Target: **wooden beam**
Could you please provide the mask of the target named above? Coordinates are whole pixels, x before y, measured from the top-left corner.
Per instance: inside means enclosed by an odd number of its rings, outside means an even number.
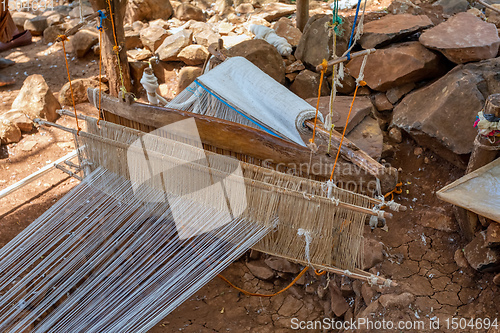
[[[340,57],[329,61],[328,62],[328,67],[347,61],[351,59],[363,56],[368,55],[375,52],[377,50],[375,49],[368,49],[362,51],[356,52],[351,54],[349,59],[347,56]],[[319,65],[316,67],[316,71],[318,71],[318,72],[322,70],[322,67],[323,66]]]
[[[305,26],[309,18],[309,0],[297,0],[296,3],[296,25],[298,29],[302,32],[303,32]]]

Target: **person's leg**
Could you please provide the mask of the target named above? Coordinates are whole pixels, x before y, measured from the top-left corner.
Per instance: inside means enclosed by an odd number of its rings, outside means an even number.
[[[11,41],[15,35],[19,33],[19,32],[9,12],[2,3],[0,6],[0,43],[6,43]]]

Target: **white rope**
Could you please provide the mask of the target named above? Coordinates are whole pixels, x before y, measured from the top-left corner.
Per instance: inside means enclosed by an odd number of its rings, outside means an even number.
[[[362,64],[361,65],[359,74],[357,79],[356,80],[356,84],[359,86],[361,82],[364,78],[364,72],[368,56],[369,55],[365,55],[363,58]]]
[[[159,87],[158,80],[152,71],[148,74],[149,70],[144,70],[143,75],[140,82],[146,91],[148,96],[149,103],[153,105],[165,105],[169,103],[161,96],[156,92]]]
[[[275,30],[265,26],[261,25],[251,24],[250,27],[250,31],[254,34],[256,39],[262,39],[266,41],[275,47],[281,55],[287,57],[291,55],[292,51],[292,47],[288,42],[286,38],[281,37],[276,34]]]
[[[300,236],[304,236],[305,240],[305,255],[306,259],[311,266],[310,248],[310,245],[312,241],[312,239],[310,231],[304,230],[306,229],[299,228],[297,232],[298,235]]]

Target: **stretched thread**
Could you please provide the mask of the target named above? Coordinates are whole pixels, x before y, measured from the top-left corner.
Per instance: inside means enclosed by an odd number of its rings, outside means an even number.
[[[355,33],[355,29],[358,17],[361,0],[358,0],[358,4],[357,4],[355,16],[353,24],[349,42],[348,47],[348,49],[350,49],[352,45],[354,33]],[[347,54],[347,59],[349,60],[351,59],[350,52],[350,50]]]
[[[324,75],[326,72],[328,64],[327,63],[326,59],[323,59],[321,73],[319,86],[318,91],[317,105],[316,106],[315,117],[313,131],[312,139],[310,139],[310,143],[314,143],[316,131],[319,108],[321,93],[322,85],[324,77]]]
[[[81,129],[79,126],[77,113],[76,109],[76,105],[74,97],[74,93],[71,80],[68,61],[67,58],[65,47],[65,41],[69,41],[68,40],[67,36],[63,35],[59,35],[58,38],[60,38],[62,43],[64,59],[65,59],[65,63],[67,71],[67,74],[69,82],[70,90],[74,112],[77,130],[77,134],[78,136]]]

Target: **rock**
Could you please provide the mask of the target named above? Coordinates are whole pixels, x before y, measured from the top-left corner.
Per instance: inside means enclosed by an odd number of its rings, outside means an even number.
[[[468,244],[464,247],[464,255],[471,267],[480,272],[490,272],[498,270],[500,267],[500,254],[495,250],[487,247],[486,240],[486,232],[482,231]]]
[[[151,26],[144,29],[140,32],[140,39],[144,47],[148,49],[153,52],[155,52],[169,35],[169,33],[164,29],[158,26]]]
[[[45,20],[47,21],[47,25],[50,27],[64,22],[64,19],[62,15],[58,13],[56,13],[46,17],[48,18]]]
[[[56,112],[56,110],[61,108],[61,106],[50,90],[42,75],[35,74],[26,78],[18,95],[12,104],[11,109],[15,109],[22,112],[32,119],[37,118],[46,118],[48,121],[53,122],[57,120],[59,116]]]
[[[276,48],[263,40],[257,39],[253,40],[244,41],[234,46],[228,50],[228,55],[232,57],[236,56],[240,56],[244,57],[274,79],[282,84],[285,84],[285,68],[282,57],[278,52]]]
[[[148,67],[148,63],[144,61],[130,61],[130,58],[129,60],[129,64],[131,79],[132,79],[134,83],[134,87],[141,89],[142,85],[140,84],[140,80],[142,77],[144,69]]]
[[[144,29],[147,28],[148,25],[140,21],[136,21],[132,23],[132,27],[134,31],[140,32]],[[164,28],[165,30],[165,27],[161,27]]]
[[[225,15],[229,13],[233,8],[232,9],[233,1],[231,0],[216,0],[215,3],[214,9],[219,13],[222,15]]]
[[[23,141],[23,143],[21,145],[21,150],[24,151],[30,151],[36,146],[37,142],[35,141]]]
[[[454,232],[458,231],[457,224],[455,220],[444,208],[438,207],[434,207],[424,211],[421,216],[421,218],[417,220],[420,225],[434,229],[443,231],[448,232]],[[419,152],[418,156],[422,154],[422,150],[421,147]]]
[[[156,50],[160,60],[165,61],[178,61],[178,55],[182,50],[184,48],[192,43],[192,32],[188,30],[183,30],[175,34],[167,37],[160,46]]]
[[[389,133],[389,137],[397,143],[401,143],[402,141],[402,134],[400,130],[398,128],[394,127],[390,129]]]
[[[348,96],[339,96],[341,95],[335,97],[333,108],[333,114],[332,121],[334,125],[334,129],[342,133],[344,129],[347,118],[352,101],[352,97]],[[369,98],[365,97],[357,97],[356,101],[353,106],[349,120],[348,126],[345,133],[348,134],[371,113],[373,106]],[[319,109],[325,120],[330,111],[329,108],[330,96],[324,96],[320,98]],[[305,100],[314,107],[316,107],[317,101],[317,96],[309,99]]]
[[[465,168],[465,164],[462,155],[471,153],[474,140],[478,131],[472,126],[478,113],[484,105],[486,97],[495,93],[500,93],[500,80],[497,74],[500,69],[500,59],[492,59],[486,61],[458,66],[438,80],[431,84],[406,96],[395,108],[393,112],[393,124],[404,130],[412,136],[420,146],[427,147],[449,161],[460,167]],[[429,100],[429,96],[435,97]]]
[[[442,7],[443,13],[447,15],[453,15],[460,12],[466,12],[469,7],[469,2],[466,0],[437,0],[439,1],[433,3],[433,6],[438,6]]]
[[[64,28],[63,30],[60,26],[54,25],[56,26],[51,26],[44,30],[43,35],[43,42],[46,44],[55,42],[58,36],[64,33]]]
[[[229,22],[220,22],[218,29],[219,34],[223,35],[227,35],[232,32],[237,27]]]
[[[285,17],[281,17],[276,23],[274,27],[275,32],[278,36],[286,38],[288,42],[292,47],[296,47],[299,43],[302,36],[302,32],[294,26],[292,21]]]
[[[77,57],[84,57],[87,52],[96,44],[98,43],[98,33],[93,31],[87,30],[79,30],[70,40],[73,50]]]
[[[224,47],[227,48],[231,48],[234,46],[246,41],[252,40],[253,39],[249,36],[244,34],[242,35],[222,36],[221,38],[223,41]]]
[[[459,13],[448,20],[426,31],[420,36],[419,41],[426,47],[440,51],[451,61],[458,64],[483,60],[493,58],[497,56],[500,44],[500,40],[496,26],[493,24],[485,22],[473,15],[468,13]]]
[[[21,131],[22,132],[30,132],[33,128],[33,121],[27,117],[24,113],[18,110],[10,110],[2,115],[1,118],[8,120],[10,122],[18,127]]]
[[[496,223],[490,223],[486,231],[486,246],[491,248],[495,248],[500,246],[500,224]]]
[[[416,85],[412,82],[410,82],[410,83],[402,85],[400,85],[390,89],[386,92],[386,96],[390,103],[394,104],[396,103],[404,96],[414,89]]]
[[[333,37],[329,33],[329,29],[327,25],[332,22],[332,15],[313,15],[308,21],[303,31],[303,34],[299,42],[294,55],[297,59],[301,61],[312,69],[322,63],[323,59],[331,59],[333,51],[331,47],[333,43]],[[342,35],[337,36],[336,56],[340,56],[347,50],[349,38],[349,33],[351,26],[348,19],[343,19],[343,24],[340,26],[340,30],[343,31]]]
[[[417,5],[415,4],[410,0],[394,0],[391,4],[387,9],[388,12],[394,15],[407,13],[408,14],[418,15],[423,14],[423,10]]]
[[[25,22],[32,19],[36,17],[37,16],[33,14],[28,12],[14,11],[12,13],[11,11],[11,16],[15,24],[18,28],[19,30],[23,30]]]
[[[252,274],[257,278],[263,280],[270,280],[274,279],[275,276],[274,271],[261,261],[251,261],[247,263],[246,264],[246,265]]]
[[[281,316],[288,317],[292,316],[298,312],[302,307],[304,304],[303,302],[297,299],[291,295],[288,295],[283,302],[282,306],[279,308],[278,313]]]
[[[193,32],[193,36],[195,43],[207,47],[214,43],[217,43],[219,38],[221,38],[220,34],[215,32],[210,25],[202,22],[197,22],[194,24],[190,24],[190,28]]]
[[[128,0],[124,19],[124,23],[128,23],[131,24],[135,21],[149,21],[161,18],[167,20],[172,16],[173,10],[169,0]]]
[[[248,3],[242,3],[235,8],[235,12],[239,14],[246,14],[254,12],[254,8],[252,4]]]
[[[178,55],[178,59],[189,65],[197,65],[202,64],[208,59],[209,53],[206,47],[199,45],[189,45],[182,50]]]
[[[381,305],[385,308],[392,308],[394,307],[402,309],[408,307],[415,300],[415,296],[408,292],[406,292],[399,295],[393,294],[385,294],[380,296],[378,300]]]
[[[373,95],[372,96],[372,100],[375,107],[378,111],[389,111],[393,109],[393,106],[384,93],[378,93]]]
[[[125,33],[125,46],[127,50],[129,50],[137,48],[141,48],[144,46],[140,37],[140,33],[135,31],[128,31],[126,32]]]
[[[99,83],[98,79],[94,78],[85,78],[83,79],[75,79],[71,81],[72,85],[75,104],[83,103],[88,102],[87,92],[87,88],[99,88]],[[60,104],[67,106],[72,106],[72,102],[70,86],[68,81],[61,89],[59,93],[58,99]],[[102,82],[102,91],[105,92],[107,91],[107,86]]]
[[[177,93],[179,93],[191,84],[196,78],[202,74],[202,69],[198,67],[193,67],[187,66],[182,68],[179,72],[179,78],[177,90]]]
[[[185,21],[193,20],[205,22],[206,20],[206,16],[202,9],[198,7],[192,5],[188,3],[182,3],[182,4],[176,7],[174,16],[180,20]]]
[[[320,74],[306,69],[298,74],[293,83],[290,87],[290,90],[303,99],[307,99],[316,97],[317,98],[320,81]],[[330,92],[328,86],[327,82],[324,78],[321,89],[321,95],[324,96],[329,95]]]
[[[381,156],[383,148],[383,134],[381,129],[377,121],[371,117],[365,117],[365,119],[352,130],[346,137],[351,141],[359,148],[364,151],[370,156],[376,160],[379,160]]]
[[[170,24],[166,21],[162,19],[157,19],[149,22],[149,26],[156,26],[167,30],[168,29],[169,29]],[[134,30],[136,30],[135,27]],[[135,25],[135,22],[134,23]]]
[[[465,269],[466,268],[471,266],[468,263],[466,258],[465,257],[464,252],[462,248],[460,248],[455,251],[454,256],[455,263],[456,263],[458,267],[463,268]]]
[[[47,18],[47,17],[42,16],[38,16],[31,19],[25,21],[24,26],[24,30],[29,30],[33,36],[40,36],[42,35],[44,30],[48,27]]]
[[[349,305],[342,295],[340,290],[334,283],[330,283],[329,286],[331,305],[331,309],[335,315],[336,317],[340,317],[345,313],[346,313],[349,308]]]
[[[488,8],[485,9],[485,14],[487,18],[487,22],[495,24],[498,28],[500,25],[500,13],[497,12]],[[493,7],[497,9],[500,9],[500,4],[492,4]],[[480,18],[484,18],[484,14],[483,16],[479,16]],[[482,15],[482,11],[478,11],[481,13]]]
[[[363,270],[367,270],[373,267],[379,263],[383,261],[384,257],[383,250],[383,243],[370,238],[364,238],[364,253]]]
[[[376,20],[371,21],[365,24],[363,30],[363,34],[359,41],[360,45],[365,49],[376,48],[387,45],[391,43],[397,42],[413,34],[421,31],[432,26],[434,24],[427,16],[423,15],[399,14],[401,15],[388,15]]]
[[[276,271],[286,273],[296,274],[300,272],[300,269],[298,265],[290,262],[287,260],[283,258],[271,256],[266,259],[265,260],[266,265]]]
[[[365,303],[365,304],[369,305],[375,298],[378,294],[378,293],[373,286],[371,286],[367,283],[363,283],[361,287],[361,295]]]
[[[290,5],[276,2],[272,3],[266,4],[261,8],[259,10],[255,15],[268,21],[271,22],[285,16],[288,16],[294,13],[296,9],[296,5]]]
[[[301,71],[305,69],[305,67],[303,64],[300,60],[298,60],[294,62],[286,67],[285,70],[286,73],[292,73],[297,71]]]
[[[153,55],[153,53],[147,49],[134,49],[132,50],[128,50],[127,52],[127,56],[135,60],[140,60],[138,61],[145,60],[146,60],[152,57]]]
[[[381,49],[374,53],[368,56],[364,73],[364,80],[371,89],[384,92],[394,87],[405,84],[431,78],[440,75],[442,71],[439,56],[423,47],[420,43],[416,42],[405,42],[407,43],[395,44],[385,49]],[[359,57],[352,60],[347,64],[347,68],[350,74],[354,77],[358,77],[363,58]]]
[[[0,119],[0,143],[3,144],[17,143],[21,140],[22,136],[20,129],[13,123],[6,119]]]
[[[84,17],[86,16],[94,13],[94,10],[89,6],[83,5],[80,11],[80,6],[77,6],[75,7],[70,11],[68,15],[72,18],[80,18],[80,14],[81,15]]]
[[[500,286],[500,273],[499,273],[495,275],[493,279],[493,282],[498,286]]]

